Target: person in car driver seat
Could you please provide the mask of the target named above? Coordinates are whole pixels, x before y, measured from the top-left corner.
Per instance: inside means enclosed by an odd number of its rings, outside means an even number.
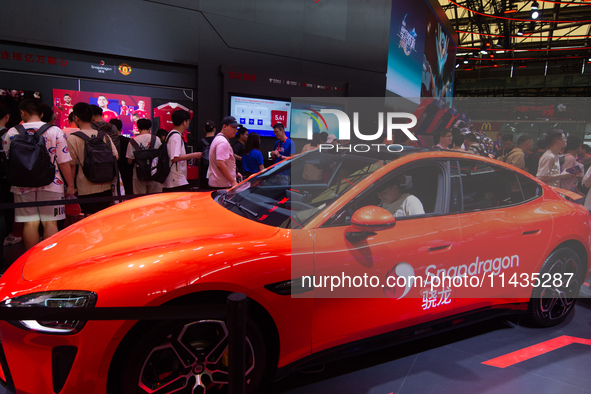
[[[399,217],[425,214],[423,206],[420,200],[415,196],[404,192],[412,187],[412,177],[402,174],[390,180],[378,188],[377,193],[378,198],[381,200],[379,206],[391,212],[395,217]]]

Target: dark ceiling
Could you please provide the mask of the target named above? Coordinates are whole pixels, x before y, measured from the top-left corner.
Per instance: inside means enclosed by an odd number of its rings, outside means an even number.
[[[457,57],[456,79],[461,91],[469,90],[466,81],[485,78],[544,77],[562,75],[586,76],[591,70],[591,1],[551,1],[547,0],[527,1],[497,0],[439,0],[459,37]],[[544,82],[543,86],[533,87],[531,94],[540,94],[540,89],[555,95],[557,90],[576,87],[579,91],[574,95],[586,95],[590,93],[579,80],[573,87],[563,78],[559,81],[555,78],[557,82]],[[496,93],[487,95],[515,95],[512,93],[501,92],[507,87],[497,83]],[[532,13],[537,5],[539,16],[534,20]],[[495,84],[488,84],[487,91],[493,89]],[[589,83],[582,83],[588,87]]]

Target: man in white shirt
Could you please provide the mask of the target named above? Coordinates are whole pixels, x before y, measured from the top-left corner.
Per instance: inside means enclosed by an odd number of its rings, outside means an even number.
[[[145,194],[160,193],[162,190],[162,184],[152,180],[150,181],[143,181],[138,178],[136,168],[134,164],[135,157],[134,153],[137,149],[141,150],[150,148],[151,142],[154,141],[152,149],[158,149],[162,144],[160,138],[152,135],[151,130],[152,122],[148,119],[139,119],[137,122],[138,129],[140,134],[131,139],[129,144],[127,146],[126,157],[129,165],[134,165],[133,170],[133,194]]]
[[[167,136],[167,148],[170,161],[170,172],[163,185],[162,192],[173,192],[186,190],[190,187],[187,178],[187,160],[196,159],[200,159],[203,152],[198,152],[187,154],[182,137],[182,133],[188,128],[191,120],[189,112],[182,110],[178,110],[173,113],[171,117],[174,127]]]
[[[229,142],[229,138],[234,138],[237,132],[237,127],[240,126],[233,116],[227,116],[222,121],[222,128],[220,133],[215,137],[210,146],[209,159],[209,167],[207,175],[210,187],[220,189],[226,189],[235,186],[237,182],[242,180],[241,175],[236,172],[236,163],[233,150]]]
[[[382,185],[377,191],[377,195],[381,202],[379,206],[386,209],[396,217],[400,217],[425,214],[423,206],[420,200],[413,195],[403,192],[409,189],[412,181],[410,176],[408,177],[402,174],[389,181]]]
[[[538,171],[536,177],[550,186],[560,187],[560,180],[572,179],[576,176],[569,173],[561,174],[559,159],[559,154],[566,146],[566,138],[562,130],[556,129],[551,130],[546,138],[549,148],[542,156],[539,161]]]
[[[46,130],[43,136],[52,163],[56,163],[55,176],[53,181],[49,185],[38,187],[22,187],[12,186],[11,191],[14,195],[14,203],[61,200],[64,196],[64,180],[67,184],[66,195],[74,195],[74,181],[69,163],[71,159],[66,140],[63,133],[59,128],[54,126]],[[26,248],[30,248],[39,242],[39,223],[41,222],[44,231],[43,235],[45,239],[58,232],[57,221],[65,218],[65,212],[63,204],[54,206],[15,208],[16,222],[24,222],[23,237]],[[29,99],[20,102],[19,109],[25,130],[39,130],[45,123],[41,121],[41,110],[37,101]],[[4,136],[3,146],[9,157],[12,139],[20,133],[13,126]]]

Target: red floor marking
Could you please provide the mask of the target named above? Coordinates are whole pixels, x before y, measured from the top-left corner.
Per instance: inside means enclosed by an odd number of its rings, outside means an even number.
[[[588,286],[589,288],[590,284],[586,282],[582,285]]]
[[[481,363],[484,364],[501,368],[505,368],[518,363],[549,352],[574,343],[579,343],[591,346],[591,339],[586,339],[568,336],[560,336],[560,337],[537,344],[499,357],[483,362]]]

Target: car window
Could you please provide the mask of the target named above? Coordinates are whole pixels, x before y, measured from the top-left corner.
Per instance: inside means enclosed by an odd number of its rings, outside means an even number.
[[[364,156],[360,155],[324,153],[317,150],[308,152],[265,171],[228,193],[218,193],[215,197],[220,204],[235,213],[264,224],[285,228],[301,228],[351,188],[371,174],[397,158],[396,154],[385,157]],[[316,173],[314,179],[306,179],[310,173],[308,166],[314,166]]]
[[[542,187],[536,182],[532,180],[521,174],[517,174],[518,179],[524,196],[524,201],[529,201],[541,196],[542,194]]]
[[[525,201],[524,195],[516,172],[484,162],[467,160],[459,160],[460,177],[462,189],[462,211],[465,212],[502,207],[518,204]],[[528,186],[528,196],[531,196],[531,186]]]
[[[422,217],[432,214],[443,214],[448,212],[448,204],[446,194],[447,186],[445,166],[440,162],[431,162],[394,170],[364,191],[348,205],[329,220],[324,226],[337,226],[350,224],[350,218],[356,210],[369,205],[380,206],[388,210],[399,220],[403,220]]]

